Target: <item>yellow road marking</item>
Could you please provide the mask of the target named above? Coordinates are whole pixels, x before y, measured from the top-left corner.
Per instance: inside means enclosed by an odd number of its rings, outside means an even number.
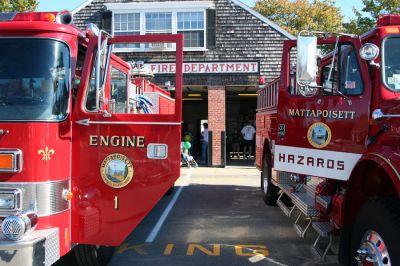
[[[260,254],[264,256],[265,257],[269,256],[269,252],[266,246],[262,245],[235,245],[235,251],[236,255],[241,256],[248,256],[250,257],[255,255],[256,254]],[[249,252],[245,252],[245,250],[250,250]]]
[[[171,255],[172,253],[173,247],[174,249],[174,244],[167,244],[167,245],[164,251],[163,255]]]
[[[197,248],[199,250],[201,251],[209,256],[220,256],[221,250],[221,245],[219,244],[210,244],[213,246],[213,250],[211,251],[199,244],[190,244],[188,245],[187,254],[188,256],[192,256]]]
[[[128,243],[123,243],[118,249],[116,252],[116,254],[120,254],[128,250],[131,250],[141,255],[147,255],[147,254],[142,248],[142,247],[147,246],[149,246],[149,244],[142,244],[130,246],[129,245]]]

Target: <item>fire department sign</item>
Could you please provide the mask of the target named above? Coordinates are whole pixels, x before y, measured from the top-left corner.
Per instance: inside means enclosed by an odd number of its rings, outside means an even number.
[[[100,171],[101,176],[104,182],[109,186],[113,188],[120,188],[124,187],[130,183],[133,177],[134,171],[133,165],[127,156],[118,153],[114,153],[109,155],[102,161]]]
[[[254,61],[250,62],[244,61],[222,62],[216,61],[214,62],[185,62],[183,65],[183,73],[188,74],[259,74],[259,61]],[[176,67],[175,63],[150,63],[144,65],[154,74],[171,74],[176,72]]]

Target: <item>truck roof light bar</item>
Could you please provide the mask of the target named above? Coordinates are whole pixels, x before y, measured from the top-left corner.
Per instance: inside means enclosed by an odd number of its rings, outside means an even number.
[[[55,22],[57,13],[55,12],[22,12],[16,14],[12,21],[38,21],[51,22]]]
[[[14,19],[14,18],[17,13],[16,12],[12,12],[4,13],[6,12],[1,12],[0,15],[0,22],[5,21],[10,21]]]
[[[400,15],[398,14],[392,14],[388,15],[384,15],[378,18],[377,25],[379,27],[383,26],[396,25],[400,25]]]
[[[0,13],[0,22],[7,21],[38,21],[49,22],[53,23],[56,22],[60,24],[64,24],[67,25],[72,23],[73,18],[72,13],[66,10],[64,10],[60,12],[16,12],[4,13]]]

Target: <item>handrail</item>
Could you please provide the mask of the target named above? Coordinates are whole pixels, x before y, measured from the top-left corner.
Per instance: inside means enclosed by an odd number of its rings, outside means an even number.
[[[280,77],[276,78],[270,82],[263,88],[257,91],[258,96],[257,99],[257,112],[260,112],[277,108],[278,102],[279,82],[279,78]]]

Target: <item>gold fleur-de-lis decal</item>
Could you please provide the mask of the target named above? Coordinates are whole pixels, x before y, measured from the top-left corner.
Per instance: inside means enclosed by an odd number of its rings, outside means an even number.
[[[51,161],[51,155],[54,155],[55,153],[56,152],[52,149],[50,149],[46,146],[44,150],[42,149],[38,151],[38,154],[43,156],[42,159],[43,161],[44,159],[47,163],[50,159]]]

